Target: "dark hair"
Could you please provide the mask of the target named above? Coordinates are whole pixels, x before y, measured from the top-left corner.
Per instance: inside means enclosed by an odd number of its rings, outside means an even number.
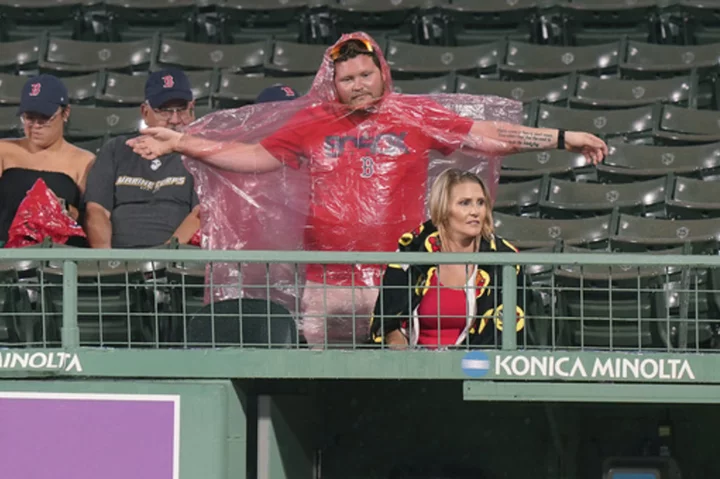
[[[380,61],[375,52],[368,52],[363,42],[356,40],[349,40],[342,44],[339,49],[339,56],[334,60],[334,64],[345,62],[360,55],[366,55],[371,57],[378,69],[382,70]]]

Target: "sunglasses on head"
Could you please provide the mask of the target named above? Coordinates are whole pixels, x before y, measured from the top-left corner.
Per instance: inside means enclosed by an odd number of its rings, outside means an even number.
[[[330,58],[334,61],[338,59],[341,55],[345,53],[350,42],[357,48],[362,52],[369,53],[374,53],[374,48],[372,43],[367,40],[359,39],[352,39],[341,43],[332,48],[330,52]]]

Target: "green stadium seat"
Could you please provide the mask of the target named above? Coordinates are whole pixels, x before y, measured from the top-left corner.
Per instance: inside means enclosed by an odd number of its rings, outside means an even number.
[[[80,40],[84,38],[88,30],[84,20],[85,9],[82,1],[72,0],[63,0],[52,2],[30,2],[26,1],[4,2],[0,3],[0,41],[11,41],[32,39],[47,32],[54,37],[72,38]]]
[[[648,106],[616,110],[586,110],[563,108],[550,105],[540,105],[538,116],[537,126],[548,128],[562,128],[568,130],[577,130],[590,132],[605,138],[620,137],[627,139],[640,139],[649,137],[654,125],[654,111],[653,106]]]
[[[564,76],[553,78],[528,81],[515,81],[483,79],[459,75],[457,85],[457,92],[481,95],[494,95],[509,98],[527,103],[535,101],[551,104],[564,104],[571,93],[571,76]]]
[[[559,150],[550,150],[539,152],[526,152],[509,155],[503,158],[500,174],[501,182],[520,181],[537,178],[547,175],[554,177],[571,178],[579,178],[590,169],[588,161],[583,155]]]
[[[116,261],[104,262],[87,261],[78,263],[78,282],[77,297],[78,319],[81,346],[146,346],[158,343],[156,332],[162,319],[158,310],[151,282],[163,267],[161,263],[137,263]],[[63,282],[62,263],[49,262],[47,266],[42,268],[40,275],[47,315],[58,323],[62,323],[63,299],[62,286]]]
[[[559,318],[556,327],[560,338],[558,342],[563,346],[586,348],[636,349],[662,348],[663,344],[657,330],[660,324],[656,309],[661,299],[661,286],[668,269],[661,266],[630,268],[624,266],[584,265],[567,265],[558,267],[555,272]]]
[[[580,75],[577,80],[576,87],[569,100],[570,105],[574,107],[606,109],[635,107],[653,104],[657,102],[668,103],[685,106],[696,104],[698,92],[697,78],[689,76],[681,76],[664,79],[645,80],[600,79],[592,76]]]
[[[570,245],[585,246],[596,248],[605,248],[610,238],[614,234],[616,218],[612,215],[608,215],[581,219],[544,219],[521,217],[497,213],[493,215],[495,223],[496,234],[510,241],[521,250],[553,247],[560,242]]]
[[[28,80],[28,76],[23,76],[6,73],[0,73],[0,105],[6,106],[9,105],[18,105],[20,101],[20,96],[23,85]]]
[[[199,3],[194,0],[174,0],[170,2],[159,0],[105,0],[104,5],[104,12],[106,19],[106,26],[110,41],[132,41],[147,38],[159,33],[165,38],[176,38],[180,40],[194,41],[196,37],[196,23]]]
[[[566,43],[576,45],[589,45],[606,43],[624,37],[638,41],[654,41],[655,37],[657,18],[657,0],[610,1],[606,0],[573,0],[569,2],[560,3],[560,11],[564,18],[564,31]]]
[[[65,76],[96,72],[102,70],[124,71],[128,73],[147,70],[152,62],[154,49],[154,38],[149,38],[132,42],[122,42],[116,43],[79,41],[56,38],[50,38],[45,56],[39,60],[40,71]]]
[[[672,178],[671,189],[668,196],[667,203],[668,214],[673,218],[688,219],[693,219],[709,217],[716,217],[720,216],[720,182],[714,181],[705,181],[689,178],[678,177]]]
[[[609,153],[602,163],[597,165],[598,178],[603,181],[610,182],[629,182],[668,175],[672,173],[684,176],[704,177],[716,174],[720,169],[720,144],[712,143],[692,146],[664,146],[642,145],[609,145]]]
[[[407,94],[438,94],[455,93],[455,87],[456,79],[455,75],[451,74],[441,77],[425,78],[409,80],[397,80],[393,82],[393,88],[396,93]]]
[[[668,105],[664,105],[662,112],[658,130],[654,132],[654,137],[657,142],[663,144],[690,144],[720,142],[720,112],[709,110],[698,110]]]
[[[493,206],[493,211],[524,216],[536,213],[539,202],[543,184],[542,179],[537,179],[528,181],[499,184]]]
[[[0,71],[17,74],[22,73],[34,73],[37,69],[41,50],[43,50],[47,41],[47,37],[43,36],[37,36],[30,39],[2,43],[0,49]]]
[[[547,195],[539,201],[540,214],[545,217],[566,218],[594,216],[611,213],[615,209],[628,214],[647,216],[665,216],[665,194],[667,181],[664,177],[645,181],[622,184],[603,184],[583,183],[552,178],[550,182]]]
[[[142,75],[132,75],[116,72],[107,72],[102,77],[102,83],[100,86],[97,101],[97,106],[124,106],[139,105],[145,101],[144,94],[144,87],[146,80],[146,76]]]
[[[274,347],[290,347],[298,345],[298,335],[294,319],[286,308],[276,303],[263,299],[242,298],[241,300],[233,299],[212,303],[205,306],[196,313],[190,321],[188,328],[188,346],[193,347],[221,347],[234,346],[267,348]]]
[[[702,45],[663,45],[632,41],[628,41],[627,58],[620,65],[620,70],[623,77],[634,79],[651,79],[664,76],[688,75],[692,70],[697,70],[700,76],[704,77],[718,72],[717,52],[720,45],[716,44]]]
[[[5,106],[0,108],[0,138],[16,137],[21,134],[22,128],[17,112],[17,106]]]
[[[536,39],[534,33],[534,19],[538,5],[537,0],[519,0],[511,2],[506,0],[484,0],[480,2],[473,0],[455,0],[439,5],[440,11],[449,17],[457,28],[453,35],[458,45],[477,45],[493,42],[507,37],[512,40],[529,42]]]
[[[263,35],[291,41],[298,41],[303,16],[310,8],[323,3],[316,0],[226,0],[217,4],[215,8],[219,23],[218,28],[221,43],[241,43],[254,36]]]
[[[718,240],[720,240],[720,218],[696,219],[681,220],[675,219],[642,218],[630,215],[622,214],[620,217],[618,230],[610,239],[611,246],[615,250],[635,252],[664,249],[690,244],[694,251],[704,251],[710,248],[717,249]]]
[[[45,347],[50,346],[58,340],[58,336],[51,333],[58,330],[47,322],[43,323],[41,315],[33,307],[31,293],[36,276],[38,264],[33,262],[22,262],[18,263],[4,262],[0,264],[0,346],[6,347],[11,346]]]
[[[338,26],[341,32],[364,30],[370,31],[377,30],[399,30],[409,19],[411,15],[421,9],[433,6],[433,2],[426,0],[396,0],[392,2],[381,0],[338,0],[338,2],[328,2],[331,14],[337,18]]]
[[[323,60],[324,53],[327,47],[322,45],[306,45],[292,42],[282,41],[276,41],[273,46],[272,51],[272,56],[267,58],[264,67],[267,75],[276,76],[308,76],[316,74]]]
[[[105,107],[77,106],[72,108],[66,128],[66,138],[75,140],[96,138],[108,135],[112,136],[132,134],[138,131],[142,121],[139,109],[119,107]]]
[[[439,76],[454,72],[475,76],[490,75],[496,73],[498,64],[502,57],[504,49],[504,42],[499,42],[477,46],[450,47],[418,45],[390,40],[387,47],[387,60],[395,79],[412,79],[422,77]]]
[[[570,74],[576,72],[597,75],[607,75],[616,73],[621,55],[621,42],[587,46],[561,46],[539,45],[510,41],[508,45],[506,60],[499,67],[501,77],[516,80],[529,80]]]
[[[238,45],[223,45],[192,43],[167,38],[163,38],[161,43],[158,64],[164,66],[175,66],[190,70],[197,70],[220,69],[235,72],[256,72],[261,70],[266,57],[270,52],[270,46],[268,42],[262,41]]]

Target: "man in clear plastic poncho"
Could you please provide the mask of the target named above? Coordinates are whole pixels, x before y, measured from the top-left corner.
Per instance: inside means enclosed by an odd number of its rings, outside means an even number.
[[[129,143],[137,153],[150,159],[174,150],[189,157],[188,168],[194,175],[202,206],[204,247],[214,249],[312,250],[319,251],[394,251],[399,237],[425,220],[425,202],[428,178],[453,165],[480,172],[493,191],[497,182],[500,156],[513,152],[557,148],[583,153],[591,162],[599,162],[608,150],[603,140],[587,133],[519,126],[523,106],[516,101],[486,96],[456,95],[402,95],[393,92],[390,69],[376,43],[365,33],[345,35],[327,51],[309,94],[294,101],[250,106],[207,116],[183,134],[160,128],[149,128]],[[309,344],[365,339],[382,271],[379,265],[307,265],[303,294],[293,289],[298,277],[292,267],[275,265],[258,272],[244,266],[242,273],[218,267],[211,276],[215,285],[226,282],[242,283],[243,295],[252,296],[249,285],[272,284],[258,295],[267,294],[294,310],[302,310],[304,334]],[[237,296],[239,287],[213,290],[214,300]]]

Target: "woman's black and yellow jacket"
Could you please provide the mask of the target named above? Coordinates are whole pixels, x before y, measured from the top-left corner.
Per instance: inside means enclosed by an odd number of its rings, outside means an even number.
[[[418,325],[417,309],[431,282],[433,275],[438,273],[437,265],[413,265],[389,264],[385,271],[371,324],[371,340],[376,343],[382,343],[383,335],[395,330],[401,330],[408,339],[410,345],[416,345]],[[502,329],[502,267],[478,264],[476,272],[468,283],[468,315],[466,328],[455,344],[500,344]],[[398,252],[440,252],[440,239],[438,229],[428,220],[412,232],[404,234],[399,241]],[[517,249],[505,240],[495,237],[490,241],[482,239],[479,246],[478,252],[517,252]],[[519,337],[522,333],[525,323],[524,311],[518,304],[517,311],[517,331]],[[407,285],[413,285],[409,294]],[[473,280],[477,288],[472,288]],[[517,303],[521,304],[519,294]]]

